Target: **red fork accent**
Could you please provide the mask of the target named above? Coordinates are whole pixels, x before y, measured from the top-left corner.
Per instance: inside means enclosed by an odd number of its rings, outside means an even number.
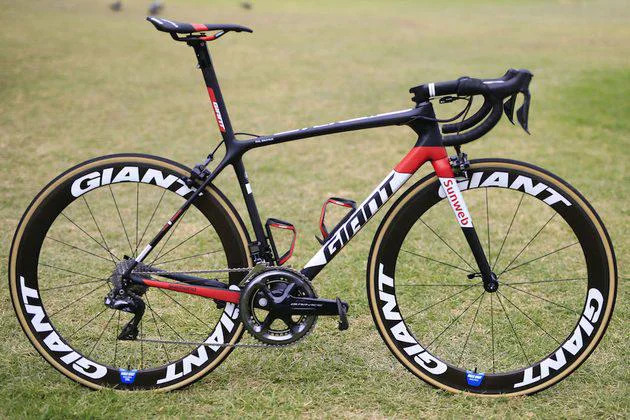
[[[183,293],[190,294],[227,302],[238,304],[240,299],[240,292],[212,287],[208,287],[193,285],[189,285],[177,283],[165,282],[149,279],[142,279],[143,284],[147,286],[170,290]]]
[[[411,149],[405,157],[398,163],[394,169],[396,172],[412,174],[416,172],[422,165],[430,160],[436,173],[440,177],[445,178],[454,176],[450,164],[447,153],[445,148],[441,146],[419,146]]]

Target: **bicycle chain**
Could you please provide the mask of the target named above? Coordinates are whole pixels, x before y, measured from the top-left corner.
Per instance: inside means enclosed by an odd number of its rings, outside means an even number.
[[[258,344],[242,343],[237,343],[233,344],[227,343],[212,343],[188,341],[177,341],[148,338],[138,339],[137,337],[134,341],[148,342],[162,344],[192,345],[214,347],[230,347],[253,348],[269,348],[276,349],[292,347],[303,341],[310,333],[315,328],[313,328],[301,339],[293,343],[281,345],[275,345],[262,343]],[[158,269],[154,271],[134,271],[133,274],[160,274],[164,275],[183,274],[207,274],[228,272],[251,272],[259,265],[254,267],[246,267],[219,269],[203,270],[173,271],[162,271]],[[260,266],[267,267],[267,264],[260,264]]]
[[[164,271],[157,269],[154,271],[133,271],[132,274],[158,274],[156,275],[164,274],[168,275],[185,274],[206,274],[228,272],[248,272],[252,271],[255,267],[245,267],[241,268],[229,268],[223,269],[201,270],[175,271]]]

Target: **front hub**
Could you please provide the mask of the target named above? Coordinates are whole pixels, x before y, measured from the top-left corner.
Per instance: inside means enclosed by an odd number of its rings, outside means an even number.
[[[493,293],[497,291],[498,291],[499,285],[498,279],[495,273],[491,273],[490,278],[488,279],[484,279],[484,289],[488,292]]]

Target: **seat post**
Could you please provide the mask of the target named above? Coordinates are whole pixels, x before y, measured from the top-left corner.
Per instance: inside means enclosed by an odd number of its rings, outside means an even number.
[[[222,94],[213,64],[205,41],[201,40],[191,40],[186,43],[193,48],[198,61],[198,67],[201,69],[211,102],[212,109],[216,117],[217,123],[227,149],[231,148],[234,138],[233,130],[231,124],[228,113]]]

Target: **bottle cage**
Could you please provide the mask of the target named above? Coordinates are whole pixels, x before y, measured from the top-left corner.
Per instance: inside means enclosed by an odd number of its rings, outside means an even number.
[[[320,230],[322,234],[322,239],[315,237],[322,246],[330,234],[334,233],[339,225],[346,221],[356,208],[356,202],[352,200],[343,198],[335,197],[330,197],[323,205],[319,220]],[[327,208],[329,204],[331,204],[351,209],[337,224],[333,229],[332,232],[329,232],[325,224],[325,219]]]
[[[270,218],[266,220],[265,226],[267,234],[272,250],[274,258],[278,266],[282,265],[292,257],[294,250],[296,242],[297,237],[297,233],[295,228],[293,224],[274,218]],[[279,256],[275,242],[272,233],[271,228],[290,230],[293,234],[292,241],[289,250],[280,256]]]

